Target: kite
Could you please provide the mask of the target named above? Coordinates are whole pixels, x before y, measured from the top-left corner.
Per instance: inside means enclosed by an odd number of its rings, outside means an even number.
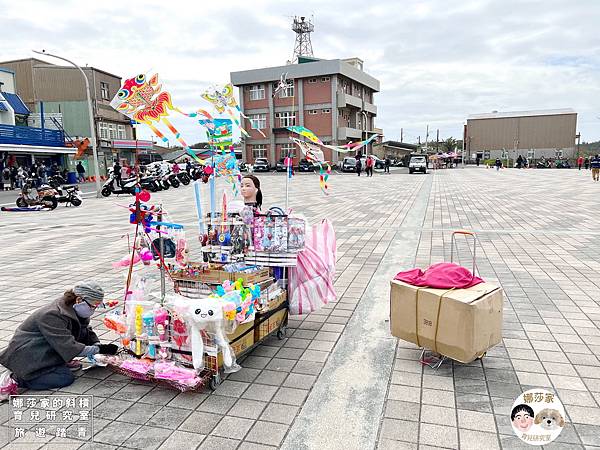
[[[319,146],[331,149],[340,153],[345,153],[349,152],[353,150],[355,151],[366,145],[367,145],[379,135],[375,134],[365,140],[357,142],[352,143],[352,142],[339,146],[329,145],[325,144],[310,130],[304,127],[300,126],[291,126],[286,128],[293,132],[308,139]]]
[[[241,117],[245,118],[251,121],[252,120],[242,112],[233,95],[233,85],[229,83],[220,88],[213,86],[207,89],[201,96],[206,100],[210,102],[220,114],[226,112],[240,129],[241,133],[248,137],[251,135],[242,127],[239,121],[235,116],[233,112],[233,109],[237,110]],[[257,128],[258,132],[264,137],[266,137],[262,131]]]
[[[320,187],[324,194],[328,194],[328,186],[327,182],[330,174],[331,174],[331,166],[324,158],[324,153],[318,146],[309,142],[303,141],[297,138],[291,137],[290,139],[297,145],[299,146],[307,161],[317,164],[319,168]]]
[[[86,138],[82,140],[77,140],[73,143],[76,145],[77,149],[74,159],[78,159],[82,158],[85,152],[88,148],[90,144],[90,139]]]
[[[283,73],[273,92],[272,97],[275,97],[275,95],[282,91],[286,89],[294,86],[293,81],[291,83],[287,81],[287,73]]]
[[[169,141],[164,135],[155,125],[162,121],[176,138],[186,151],[190,155],[201,164],[205,164],[203,160],[198,158],[183,139],[180,133],[167,118],[169,114],[169,110],[178,110],[173,107],[170,93],[162,90],[162,86],[158,82],[158,76],[156,73],[148,80],[144,74],[140,74],[135,77],[129,79],[125,81],[111,102],[111,106],[131,119],[149,126],[154,133],[165,142]]]

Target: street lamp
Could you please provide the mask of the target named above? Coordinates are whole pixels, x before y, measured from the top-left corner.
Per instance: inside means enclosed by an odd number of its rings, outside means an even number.
[[[96,193],[97,197],[101,197],[101,189],[98,158],[96,134],[95,130],[93,110],[88,79],[82,69],[75,63],[65,58],[52,54],[48,53],[44,50],[40,51],[32,50],[35,53],[52,57],[62,60],[70,64],[79,70],[81,73],[85,82],[88,107],[89,120],[90,124],[91,139],[93,154],[95,175]]]
[[[363,110],[361,110],[361,112],[364,117],[364,124],[365,138],[368,139],[368,117],[367,113]],[[367,155],[368,151],[368,144],[365,148],[365,155]]]

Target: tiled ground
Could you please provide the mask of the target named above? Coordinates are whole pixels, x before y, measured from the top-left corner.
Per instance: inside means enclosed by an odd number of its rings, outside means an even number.
[[[492,171],[484,169],[446,170],[431,175],[377,174],[371,179],[349,175],[330,178],[331,195],[323,197],[313,174],[294,177],[290,205],[314,221],[326,216],[333,220],[338,237],[338,301],[309,316],[291,320],[288,339],[270,339],[241,361],[244,370],[230,376],[215,392],[184,394],[135,382],[101,368],[81,375],[74,385],[59,392],[87,393],[95,395],[95,442],[81,448],[205,448],[209,449],[314,448],[468,448],[518,448],[521,444],[512,433],[507,413],[515,396],[528,386],[548,386],[557,391],[569,414],[569,422],[559,439],[566,448],[600,447],[600,353],[600,274],[600,216],[594,213],[600,193],[600,187],[576,171]],[[374,362],[367,358],[355,367],[358,376],[372,365],[383,364],[378,385],[363,388],[373,400],[368,421],[361,434],[370,445],[358,447],[350,433],[334,433],[357,418],[356,398],[334,412],[322,429],[336,441],[319,447],[297,441],[305,426],[316,416],[326,374],[339,373],[338,355],[345,349],[338,346],[363,320],[352,313],[372,302],[386,315],[388,288],[381,275],[449,258],[450,230],[469,227],[480,232],[478,266],[483,278],[501,283],[506,292],[504,342],[481,361],[467,366],[447,363],[436,372],[417,364],[417,351],[409,344],[389,339],[384,319],[374,324],[376,340],[389,344]],[[0,342],[4,346],[24,316],[82,278],[94,277],[117,297],[123,283],[123,274],[112,269],[109,263],[119,259],[126,249],[127,211],[115,205],[125,199],[86,199],[84,206],[74,211],[62,207],[53,213],[1,214],[0,225],[6,245],[2,249],[3,274],[0,280]],[[157,194],[175,220],[190,226],[188,239],[194,239],[196,230],[191,188]],[[266,204],[283,204],[284,176],[261,176]],[[79,448],[82,442],[53,439],[44,448]],[[338,390],[340,396],[361,386],[357,379]],[[461,262],[468,265],[468,248],[461,242]],[[334,399],[322,398],[324,411]],[[42,442],[25,448],[42,448]],[[367,328],[363,339],[372,339]]]

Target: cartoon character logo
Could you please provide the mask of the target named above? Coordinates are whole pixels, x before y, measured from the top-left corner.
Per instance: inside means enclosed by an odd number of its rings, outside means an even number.
[[[520,404],[513,408],[511,415],[511,420],[514,428],[520,431],[524,432],[529,430],[533,424],[534,418],[534,414],[533,409],[529,406],[524,404]]]
[[[556,430],[560,428],[564,427],[564,421],[563,417],[558,410],[554,409],[547,408],[542,410],[536,414],[535,418],[534,423],[538,425],[542,428],[549,431]]]

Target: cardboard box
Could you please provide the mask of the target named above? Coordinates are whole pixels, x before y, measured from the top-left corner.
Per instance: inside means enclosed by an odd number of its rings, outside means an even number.
[[[255,343],[263,339],[271,333],[278,329],[285,319],[288,312],[287,308],[280,310],[273,314],[261,323],[260,322],[264,316],[269,314],[269,312],[275,310],[285,302],[286,298],[285,290],[282,294],[273,299],[268,305],[268,310],[256,314],[255,321],[260,324],[255,329],[255,336],[254,334]]]
[[[254,339],[255,334],[253,330],[246,333],[243,337],[234,342],[233,341],[237,338],[243,334],[248,330],[250,330],[254,327],[255,323],[254,321],[244,324],[238,325],[234,333],[228,334],[227,335],[231,347],[233,351],[236,356],[240,355],[243,352],[254,345],[255,340]],[[222,353],[219,351],[218,358],[218,363],[220,367],[223,365]]]
[[[421,288],[395,280],[391,281],[390,301],[390,320],[391,334],[404,340],[435,351],[460,362],[468,363],[483,355],[488,349],[501,342],[502,338],[503,304],[503,292],[501,288],[488,283],[482,283],[471,288],[452,290]]]

